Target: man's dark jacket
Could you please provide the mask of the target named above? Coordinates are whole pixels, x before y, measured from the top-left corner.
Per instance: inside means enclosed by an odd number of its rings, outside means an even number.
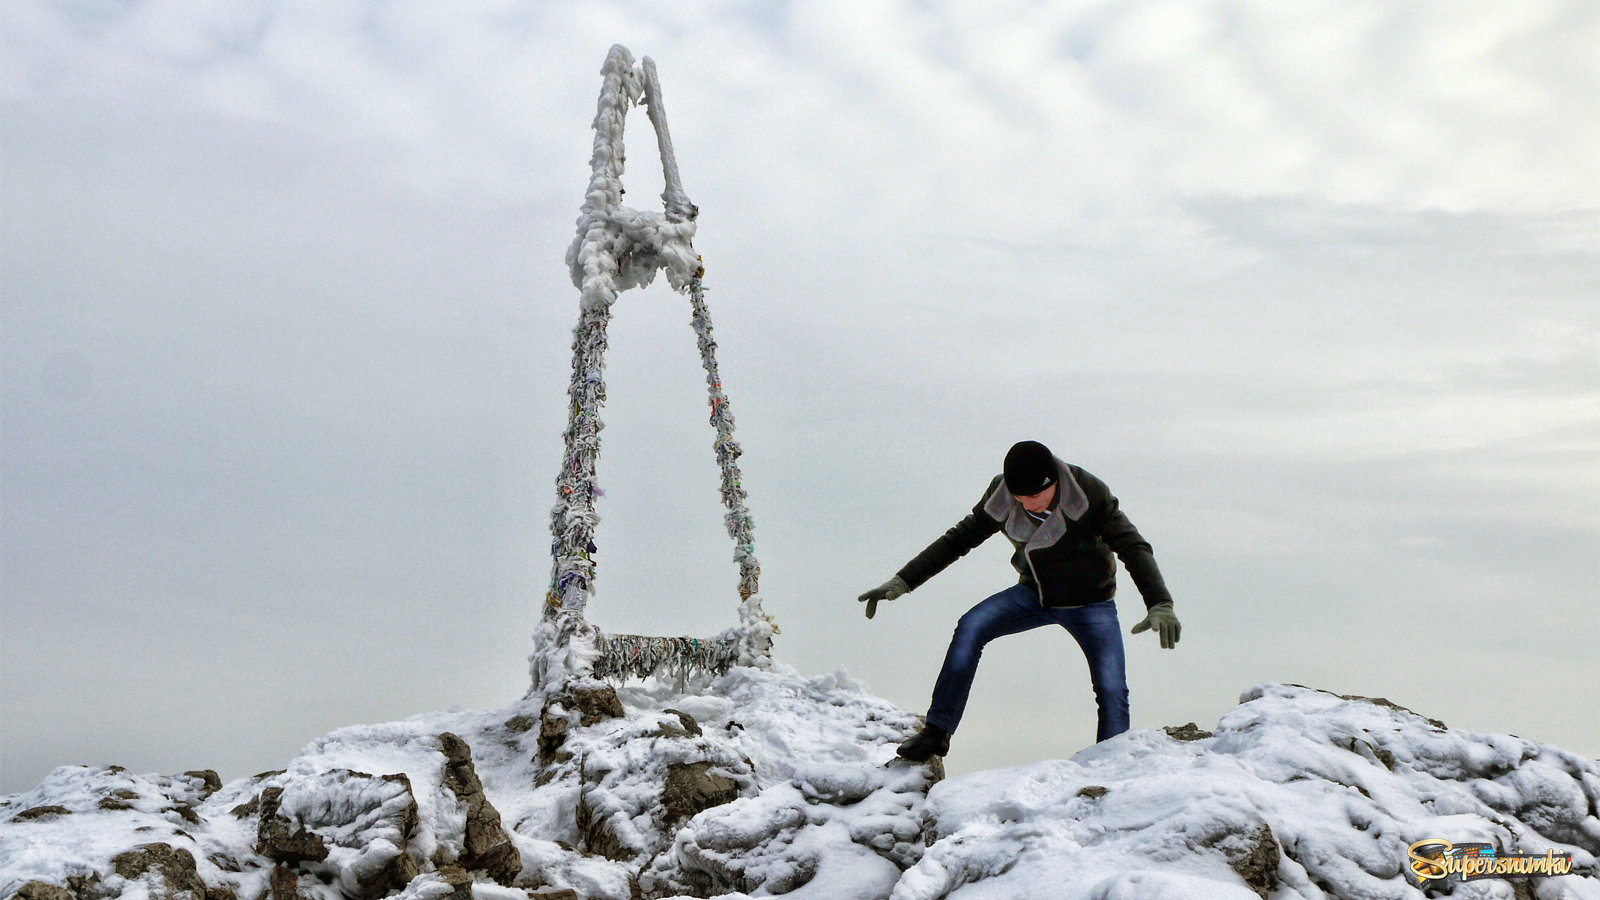
[[[1003,532],[1016,549],[1010,562],[1020,575],[1020,582],[1034,587],[1046,607],[1077,607],[1113,598],[1116,585],[1114,554],[1124,562],[1147,607],[1171,600],[1150,547],[1120,508],[1106,484],[1079,467],[1055,460],[1059,476],[1057,496],[1042,523],[1036,523],[1005,487],[1003,477],[997,475],[973,511],[909,562],[897,574],[913,590],[997,532]]]

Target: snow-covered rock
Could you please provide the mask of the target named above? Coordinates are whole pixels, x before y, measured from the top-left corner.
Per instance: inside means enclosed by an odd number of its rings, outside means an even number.
[[[1521,881],[1487,880],[1455,884],[1452,897],[1598,898],[1600,764],[1511,736],[1459,732],[1387,703],[1274,683],[1250,689],[1210,733],[1193,726],[1129,732],[1074,756],[940,781],[942,769],[894,760],[894,745],[919,725],[916,717],[874,697],[844,674],[808,677],[777,664],[674,687],[574,684],[558,695],[534,694],[498,711],[425,714],[395,723],[341,729],[308,745],[285,769],[222,785],[212,772],[142,777],[114,767],[57,769],[31,792],[0,798],[0,899],[249,900],[606,898],[719,896],[918,900],[1008,898],[1392,898],[1421,896],[1406,868],[1408,846],[1426,838],[1493,843],[1500,852],[1571,852],[1578,874]]]
[[[629,898],[799,888],[838,884],[839,890],[811,896],[884,896],[920,849],[920,805],[939,768],[892,762],[895,744],[918,725],[915,717],[871,696],[845,675],[808,678],[780,665],[768,670],[744,668],[679,689],[655,684],[614,690],[602,683],[577,684],[558,695],[534,694],[501,710],[418,715],[400,722],[340,729],[309,744],[285,769],[222,785],[213,773],[141,777],[115,767],[57,769],[31,792],[0,798],[0,899],[26,889],[26,900],[186,897],[195,900],[435,898]]]
[[[1510,736],[1458,732],[1381,700],[1350,698],[1296,686],[1269,684],[1247,690],[1210,736],[1192,729],[1130,731],[1066,759],[977,773],[936,785],[925,804],[930,847],[891,892],[894,900],[1023,897],[1143,898],[1401,898],[1422,896],[1406,872],[1409,845],[1427,838],[1494,843],[1499,852],[1570,852],[1581,874],[1529,881],[1523,897],[1600,897],[1594,859],[1600,852],[1600,765],[1561,750]],[[1513,897],[1513,883],[1493,879],[1460,884],[1453,897]]]

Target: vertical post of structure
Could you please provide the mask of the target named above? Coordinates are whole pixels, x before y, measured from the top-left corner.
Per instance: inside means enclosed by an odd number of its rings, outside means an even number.
[[[735,544],[734,558],[739,566],[740,625],[738,629],[740,664],[765,666],[770,660],[770,649],[774,629],[770,619],[762,612],[759,591],[759,563],[755,555],[752,518],[744,504],[748,495],[742,484],[742,475],[737,461],[743,450],[734,439],[734,421],[729,402],[723,390],[715,354],[716,347],[709,312],[704,298],[705,288],[698,274],[690,285],[692,320],[706,375],[712,424],[716,431],[714,448],[721,475],[721,495],[726,508],[725,525]]]
[[[602,69],[603,83],[593,127],[595,133],[591,163],[591,178],[579,220],[579,233],[567,256],[580,293],[580,317],[573,333],[573,363],[569,388],[569,420],[564,436],[564,457],[557,478],[557,498],[550,517],[553,537],[551,582],[530,663],[535,688],[582,673],[593,651],[584,612],[595,578],[593,535],[599,519],[594,507],[595,472],[603,423],[598,415],[606,397],[603,370],[611,308],[620,290],[618,262],[612,253],[613,214],[620,206],[624,165],[623,134],[627,110],[639,93],[631,54],[621,45],[612,47]]]

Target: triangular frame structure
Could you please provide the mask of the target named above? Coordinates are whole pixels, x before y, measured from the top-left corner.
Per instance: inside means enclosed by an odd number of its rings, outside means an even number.
[[[616,44],[607,56],[596,118],[591,180],[567,260],[580,295],[580,320],[574,330],[572,379],[564,461],[557,478],[557,502],[551,513],[553,560],[551,582],[530,662],[534,690],[551,690],[573,679],[672,676],[681,681],[697,670],[719,674],[736,665],[769,666],[774,623],[762,610],[752,532],[737,460],[742,450],[733,439],[734,422],[720,382],[702,278],[704,269],[692,245],[697,209],[682,191],[653,61],[647,56],[637,68],[628,49]],[[600,408],[605,399],[603,359],[611,307],[621,291],[651,282],[661,269],[672,287],[690,297],[692,320],[706,373],[727,529],[735,544],[734,560],[739,564],[739,624],[706,639],[604,634],[584,620],[584,609],[594,590],[595,464],[599,454]],[[624,124],[629,106],[643,103],[656,133],[665,183],[661,213],[631,210],[621,204]]]

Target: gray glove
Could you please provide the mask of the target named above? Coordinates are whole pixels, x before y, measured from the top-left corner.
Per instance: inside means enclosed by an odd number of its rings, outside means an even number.
[[[858,597],[858,601],[867,603],[865,614],[868,619],[874,618],[877,605],[880,601],[891,601],[909,592],[908,584],[898,575],[885,583],[862,594]]]
[[[1160,646],[1164,649],[1172,649],[1178,641],[1181,629],[1179,621],[1173,612],[1172,602],[1161,602],[1149,608],[1146,617],[1131,629],[1131,634],[1137,634],[1154,628],[1160,639]]]

